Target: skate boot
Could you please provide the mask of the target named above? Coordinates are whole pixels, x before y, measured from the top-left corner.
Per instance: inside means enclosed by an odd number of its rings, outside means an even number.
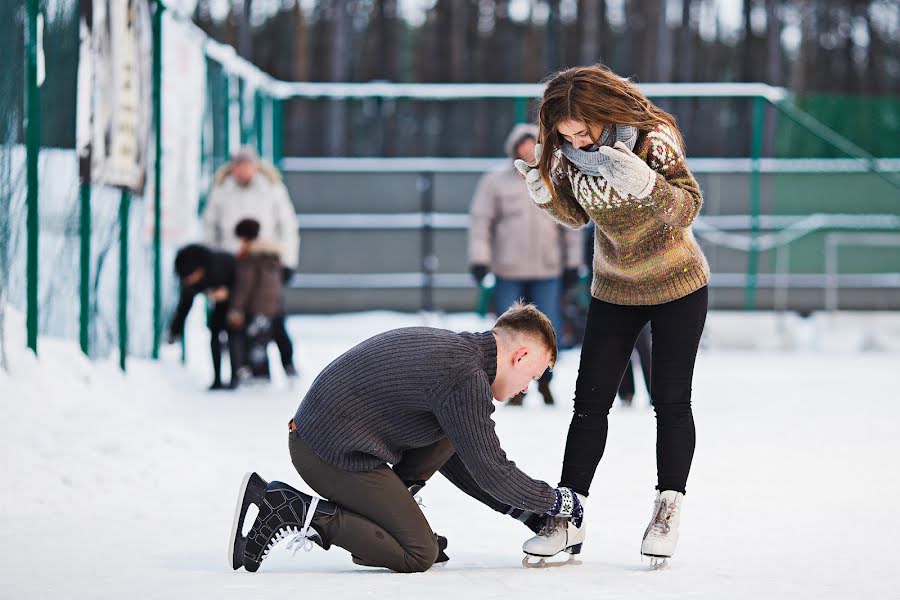
[[[672,490],[658,492],[654,504],[653,514],[650,523],[645,531],[641,547],[641,555],[651,558],[651,569],[659,569],[667,567],[667,561],[674,553],[678,539],[678,531],[683,494]]]
[[[506,404],[512,406],[522,406],[524,398],[526,394],[523,392],[519,392],[513,397],[508,400]]]
[[[330,547],[320,532],[310,523],[316,514],[334,514],[337,507],[332,503],[301,492],[284,483],[276,481],[267,484],[257,473],[249,473],[244,479],[238,499],[233,526],[229,557],[232,568],[236,570],[242,566],[250,572],[255,572],[274,546],[285,537],[293,535],[288,545],[288,550],[311,549],[313,542],[326,550]],[[247,510],[252,503],[260,510],[246,538],[242,533]]]
[[[577,527],[573,522],[566,518],[552,517],[546,517],[543,527],[539,530],[537,535],[526,541],[523,545],[523,550],[526,554],[522,562],[523,566],[530,568],[539,568],[572,564],[581,564],[575,560],[574,556],[580,553],[585,536],[585,524],[581,522],[581,527]],[[562,552],[566,552],[570,555],[567,561],[549,562],[545,560]]]

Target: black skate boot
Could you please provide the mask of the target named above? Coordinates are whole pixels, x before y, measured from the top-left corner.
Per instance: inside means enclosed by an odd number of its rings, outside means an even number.
[[[245,478],[244,492],[240,497],[235,519],[235,527],[232,538],[232,566],[235,570],[241,566],[251,572],[255,572],[273,547],[283,538],[292,534],[300,534],[306,524],[312,502],[316,501],[315,514],[335,514],[336,505],[301,492],[282,482],[274,481],[267,484],[254,472]],[[240,536],[247,507],[252,503],[258,505],[259,513],[246,537]],[[310,524],[305,536],[327,551],[330,546],[324,539],[320,531]],[[265,486],[260,488],[260,482]]]
[[[554,399],[550,387],[551,376],[549,370],[542,375],[538,381],[538,389],[543,398],[545,405],[554,405]]]

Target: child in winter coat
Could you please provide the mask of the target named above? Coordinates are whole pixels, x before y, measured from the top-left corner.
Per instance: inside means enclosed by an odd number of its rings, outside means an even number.
[[[236,345],[242,366],[240,371],[241,379],[251,374],[268,378],[268,363],[266,355],[266,347],[272,336],[272,321],[280,313],[282,290],[282,267],[280,246],[274,241],[259,238],[260,223],[253,219],[243,219],[235,226],[235,234],[241,241],[236,263],[235,280],[228,317],[229,325],[234,329],[241,329],[243,333]]]

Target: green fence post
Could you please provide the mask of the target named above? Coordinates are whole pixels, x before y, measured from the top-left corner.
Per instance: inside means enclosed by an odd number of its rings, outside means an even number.
[[[119,254],[120,252],[118,319],[119,367],[124,372],[126,368],[126,360],[128,341],[127,305],[128,297],[128,254],[129,224],[131,191],[125,187],[121,191],[119,234],[120,240]]]
[[[25,115],[27,208],[27,256],[26,260],[27,280],[26,334],[28,347],[37,354],[38,320],[38,237],[39,233],[38,218],[38,157],[40,149],[40,111],[37,69],[37,25],[39,10],[39,0],[27,0],[26,5],[27,16],[25,64],[26,82],[26,106]]]
[[[283,99],[273,99],[273,109],[272,113],[273,131],[273,143],[272,148],[273,154],[272,159],[275,166],[280,168],[280,162],[282,158],[283,144],[283,128],[282,124],[283,106]]]
[[[152,86],[153,118],[154,136],[155,140],[153,213],[154,222],[153,237],[153,332],[151,358],[158,360],[161,340],[162,287],[161,208],[161,172],[162,154],[161,115],[162,23],[162,15],[165,9],[161,0],[154,2],[153,25]]]
[[[758,249],[760,201],[760,161],[764,127],[765,105],[766,101],[764,97],[756,96],[753,102],[753,124],[751,144],[751,163],[749,189],[750,211],[750,246],[748,250],[747,265],[747,277],[744,298],[744,307],[748,310],[756,309],[756,297],[758,273]]]
[[[527,111],[528,98],[519,97],[514,99],[514,106],[515,122],[519,123],[528,122]]]
[[[89,357],[90,276],[91,242],[91,184],[88,180],[80,183],[80,222],[79,226],[80,244],[80,316],[79,322],[80,338],[80,346],[83,353]]]
[[[263,119],[263,97],[260,91],[256,90],[254,93],[254,119],[256,148],[259,155],[264,157],[264,139],[263,130],[264,126]]]

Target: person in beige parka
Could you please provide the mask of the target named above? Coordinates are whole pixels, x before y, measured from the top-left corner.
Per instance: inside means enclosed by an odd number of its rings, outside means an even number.
[[[507,167],[486,173],[479,181],[470,207],[469,254],[470,271],[479,286],[489,272],[495,275],[494,301],[496,312],[500,314],[520,298],[533,303],[550,318],[558,338],[562,336],[562,314],[560,305],[562,292],[578,282],[578,269],[583,263],[583,245],[581,232],[568,229],[557,223],[531,201],[522,178],[512,165],[512,161],[518,159],[533,161],[538,130],[534,125],[521,123],[514,126],[506,139],[505,150],[511,161]],[[549,386],[551,375],[549,371],[539,379],[539,389],[547,405],[554,402]],[[524,394],[519,394],[509,404],[521,404]]]

